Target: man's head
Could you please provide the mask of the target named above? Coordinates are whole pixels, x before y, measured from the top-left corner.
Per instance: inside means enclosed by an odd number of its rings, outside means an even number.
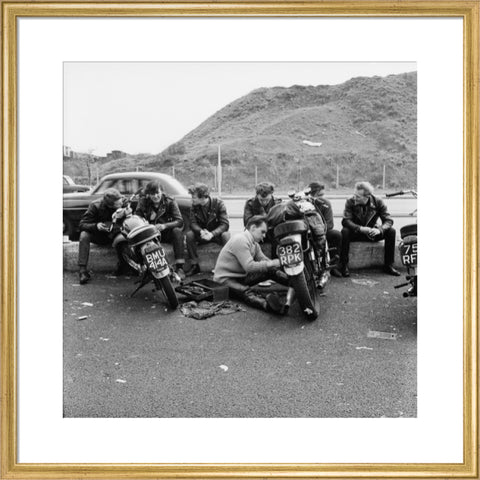
[[[368,202],[369,196],[373,194],[374,188],[370,183],[365,181],[356,182],[354,192],[355,203],[364,205]]]
[[[123,202],[123,197],[117,189],[111,188],[109,188],[104,191],[103,200],[108,207],[113,209],[117,209],[121,207]]]
[[[273,194],[274,190],[274,186],[272,183],[268,182],[261,182],[263,183],[259,183],[256,187],[256,196],[258,200],[262,205],[266,205],[271,201]]]
[[[247,223],[246,228],[252,235],[256,242],[260,242],[264,239],[267,232],[267,227],[266,220],[265,216],[255,215],[249,219]]]
[[[148,182],[146,186],[145,187],[145,193],[146,197],[152,201],[154,205],[158,205],[160,203],[162,196],[163,192],[162,187],[159,181],[153,180],[149,182]]]
[[[310,191],[309,195],[315,198],[321,198],[324,196],[325,192],[325,186],[322,184],[318,182],[313,182],[308,185],[308,188]]]
[[[207,204],[209,197],[210,190],[208,186],[202,183],[197,183],[194,185],[189,187],[188,190],[192,198],[192,203],[194,206],[199,205],[203,206]]]

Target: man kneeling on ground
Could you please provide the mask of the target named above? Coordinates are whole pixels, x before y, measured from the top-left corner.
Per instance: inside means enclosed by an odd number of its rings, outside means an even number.
[[[233,297],[238,298],[253,307],[276,313],[283,313],[283,305],[279,297],[272,292],[264,298],[252,291],[251,287],[263,281],[270,279],[288,286],[288,278],[280,269],[280,261],[276,259],[270,259],[263,253],[259,244],[265,237],[267,230],[266,218],[262,216],[253,216],[248,221],[244,232],[234,235],[221,250],[217,260],[214,272],[214,280],[228,286]]]

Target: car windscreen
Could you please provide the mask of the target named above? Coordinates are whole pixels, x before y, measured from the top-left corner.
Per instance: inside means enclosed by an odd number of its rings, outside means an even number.
[[[146,184],[152,180],[156,180],[158,179],[153,177],[151,178],[120,178],[106,179],[95,189],[94,194],[99,194],[104,193],[107,188],[114,188],[124,195],[131,195],[135,193],[146,186]],[[188,192],[182,184],[173,178],[161,178],[157,180],[161,183],[163,191],[168,195],[174,196],[177,195],[188,195]]]

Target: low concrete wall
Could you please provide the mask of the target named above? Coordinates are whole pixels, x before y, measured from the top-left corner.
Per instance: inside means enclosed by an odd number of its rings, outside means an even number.
[[[350,262],[349,267],[352,269],[358,269],[374,267],[380,267],[383,265],[384,253],[383,242],[372,243],[362,242],[355,242],[351,244],[350,253]],[[98,272],[111,272],[115,269],[117,261],[116,253],[113,248],[99,246],[92,244],[90,250],[89,269]],[[219,252],[221,247],[213,243],[199,246],[198,250],[201,270],[207,272],[213,270]],[[78,249],[78,242],[72,242],[66,241],[63,245],[63,262],[65,271],[77,271]],[[172,245],[164,245],[169,262],[173,263],[174,259]],[[395,265],[401,266],[397,247],[395,250]],[[261,246],[266,254],[270,257],[270,245]],[[187,257],[186,267],[189,268],[189,261]]]

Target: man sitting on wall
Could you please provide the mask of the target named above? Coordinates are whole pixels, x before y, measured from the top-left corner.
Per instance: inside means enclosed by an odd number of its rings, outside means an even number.
[[[276,259],[269,259],[262,251],[259,244],[264,238],[267,232],[266,218],[262,216],[253,216],[248,221],[245,231],[234,235],[222,249],[218,257],[214,271],[214,280],[228,286],[233,297],[238,298],[253,307],[276,313],[283,313],[283,304],[277,294],[270,293],[265,299],[251,290],[252,286],[268,279],[274,280],[280,283],[288,285],[288,278],[280,269],[280,261]]]
[[[372,186],[369,182],[362,181],[355,184],[354,196],[346,200],[343,221],[341,254],[340,256],[341,272],[344,277],[350,277],[348,266],[350,241],[359,241],[366,242],[370,241],[374,242],[385,240],[384,265],[384,271],[390,275],[399,276],[400,274],[393,266],[394,262],[395,246],[395,230],[392,228],[393,220],[387,210],[387,207],[381,199],[373,195],[374,190]]]
[[[161,234],[161,241],[173,244],[175,260],[175,270],[182,280],[185,276],[183,268],[185,262],[184,247],[183,228],[184,222],[177,203],[174,198],[168,196],[163,192],[160,182],[154,180],[149,182],[145,187],[145,196],[140,198],[135,214],[146,219],[150,224],[154,224],[156,228]]]
[[[192,206],[190,214],[190,226],[191,230],[187,232],[186,237],[187,250],[192,263],[191,267],[187,273],[190,276],[200,272],[197,244],[206,244],[210,242],[214,242],[222,246],[226,244],[230,238],[229,227],[229,221],[225,205],[222,200],[209,195],[209,188],[204,184],[198,183],[188,189],[192,197]]]
[[[113,245],[117,252],[118,260],[118,264],[115,273],[117,275],[128,272],[129,268],[124,258],[128,253],[128,246],[126,238],[120,232],[120,226],[112,224],[112,215],[118,208],[122,207],[125,199],[117,189],[110,188],[104,191],[103,198],[93,201],[89,206],[87,210],[82,217],[79,225],[81,233],[80,233],[78,262],[79,270],[79,283],[82,285],[87,283],[90,279],[90,275],[87,269],[90,249],[90,242],[100,245]]]
[[[277,199],[273,197],[274,189],[274,184],[267,182],[261,182],[256,187],[256,196],[246,201],[244,208],[244,213],[243,218],[244,226],[246,226],[250,218],[256,215],[261,215],[266,216],[273,206],[281,202],[281,199]]]
[[[309,193],[313,200],[316,208],[323,218],[327,228],[326,237],[329,249],[334,249],[331,253],[332,259],[333,261],[335,256],[338,260],[341,250],[342,236],[340,232],[334,228],[334,222],[332,206],[329,200],[325,198],[325,186],[322,184],[317,182],[313,182],[308,185]],[[336,268],[332,268],[330,272],[334,277],[342,277],[341,272]]]

